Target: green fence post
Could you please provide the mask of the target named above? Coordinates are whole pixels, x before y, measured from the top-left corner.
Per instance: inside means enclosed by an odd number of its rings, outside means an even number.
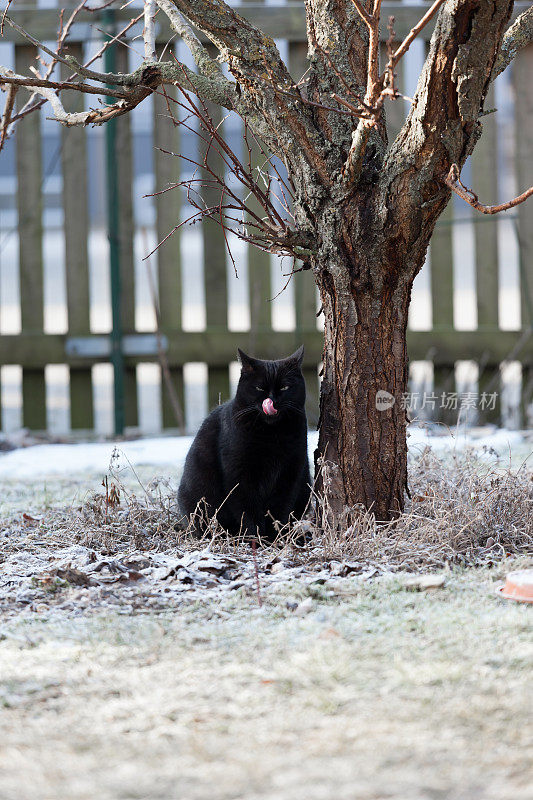
[[[122,349],[121,290],[120,267],[118,178],[116,152],[116,122],[114,118],[105,125],[106,161],[107,219],[110,261],[112,317],[111,352],[114,380],[114,425],[115,435],[123,435],[125,423],[124,402],[124,361]],[[104,53],[105,70],[110,73],[115,71],[116,44],[112,44]],[[105,29],[114,28],[114,12],[110,10],[102,13]],[[112,104],[112,98],[106,98],[106,102]]]

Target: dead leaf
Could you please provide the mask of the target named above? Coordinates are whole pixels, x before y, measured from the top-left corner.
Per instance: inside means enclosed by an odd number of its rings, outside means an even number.
[[[68,567],[64,568],[59,568],[52,571],[52,574],[63,580],[64,580],[73,585],[84,586],[94,585],[94,581],[85,573],[73,567]]]

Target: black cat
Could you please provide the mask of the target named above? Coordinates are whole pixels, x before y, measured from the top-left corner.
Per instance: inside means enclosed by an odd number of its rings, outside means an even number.
[[[266,361],[250,357],[240,350],[241,374],[235,397],[214,410],[204,421],[188,453],[178,493],[178,500],[181,512],[190,517],[202,499],[207,503],[209,515],[216,513],[220,525],[233,535],[242,530],[249,538],[258,536],[265,540],[272,540],[275,536],[272,518],[285,525],[291,515],[300,519],[308,503],[310,494],[310,476],[307,449],[307,423],[305,411],[305,383],[301,369],[304,349],[302,345],[293,355],[279,361]]]

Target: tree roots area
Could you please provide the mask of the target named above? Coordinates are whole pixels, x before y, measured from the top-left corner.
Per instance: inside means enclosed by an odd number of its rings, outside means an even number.
[[[490,452],[437,455],[427,448],[410,457],[410,498],[405,514],[392,525],[377,526],[369,515],[354,509],[339,528],[317,528],[309,518],[295,536],[264,547],[229,539],[213,524],[200,541],[178,523],[174,502],[177,477],[155,477],[155,467],[134,467],[115,456],[107,474],[72,473],[63,477],[3,480],[0,538],[0,795],[3,800],[125,800],[131,798],[175,800],[333,800],[524,800],[531,798],[531,606],[503,599],[496,591],[509,571],[532,565],[533,475],[528,465]]]

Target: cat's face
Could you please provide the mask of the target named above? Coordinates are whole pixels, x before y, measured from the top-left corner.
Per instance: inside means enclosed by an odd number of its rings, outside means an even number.
[[[305,383],[301,369],[304,350],[303,346],[288,358],[276,361],[264,361],[250,357],[239,349],[239,355],[242,367],[235,400],[238,418],[244,421],[259,417],[267,424],[274,425],[291,415],[301,415],[305,413]]]

